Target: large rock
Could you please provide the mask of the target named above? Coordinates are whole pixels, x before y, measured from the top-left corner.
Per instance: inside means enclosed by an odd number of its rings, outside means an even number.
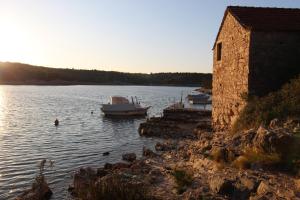
[[[253,140],[256,134],[256,133],[255,129],[249,129],[233,136],[231,141],[230,144],[233,147],[238,147],[242,146],[244,147],[249,146],[253,144]]]
[[[272,189],[269,185],[269,184],[264,181],[261,181],[257,189],[257,195],[265,195],[266,193],[270,193],[274,191]]]
[[[175,149],[176,149],[176,144],[171,142],[165,142],[163,143],[157,142],[155,146],[155,150],[158,151],[169,151]]]
[[[232,196],[234,192],[235,188],[232,180],[229,180],[225,178],[219,177],[221,176],[215,176],[217,177],[213,177],[209,180],[209,184],[210,188],[213,192],[218,194]]]
[[[221,195],[228,197],[231,199],[238,200],[248,200],[251,193],[251,192],[255,192],[257,187],[257,183],[256,181],[246,177],[241,177],[234,175],[216,174],[218,175],[213,175],[209,180],[209,186],[212,192]]]
[[[104,169],[109,170],[116,170],[125,168],[129,168],[131,165],[126,163],[120,162],[118,162],[113,164],[109,163],[105,163],[104,168]]]
[[[151,150],[145,147],[143,147],[143,156],[148,157],[156,157],[159,155],[155,153]]]
[[[288,147],[292,144],[293,140],[292,135],[286,132],[282,129],[278,130],[268,130],[262,126],[257,130],[257,133],[253,141],[254,146],[262,150],[267,153],[278,153],[282,155],[284,155],[288,150],[287,146]]]
[[[122,159],[129,162],[134,162],[132,161],[136,160],[136,154],[134,153],[127,153],[122,155]]]

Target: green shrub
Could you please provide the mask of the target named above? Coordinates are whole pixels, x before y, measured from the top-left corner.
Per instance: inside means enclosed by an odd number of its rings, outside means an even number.
[[[300,75],[298,78],[291,80],[290,83],[285,84],[281,89],[276,92],[269,93],[269,94],[263,97],[248,97],[247,104],[241,113],[239,117],[235,123],[231,132],[235,133],[239,131],[251,128],[257,128],[261,124],[268,124],[272,119],[277,118],[280,120],[284,120],[290,117],[300,117]]]
[[[172,174],[174,177],[177,185],[176,189],[177,189],[178,194],[181,194],[186,191],[187,187],[191,185],[192,184],[193,178],[191,174],[186,172],[185,170],[179,169],[175,169]]]

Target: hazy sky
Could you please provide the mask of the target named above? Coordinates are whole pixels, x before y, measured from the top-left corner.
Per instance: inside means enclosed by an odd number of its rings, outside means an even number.
[[[133,72],[212,72],[212,47],[226,6],[231,5],[265,6],[274,7],[300,7],[300,0],[250,0],[246,1],[212,0],[0,0],[0,61],[12,61],[53,67],[94,69]]]

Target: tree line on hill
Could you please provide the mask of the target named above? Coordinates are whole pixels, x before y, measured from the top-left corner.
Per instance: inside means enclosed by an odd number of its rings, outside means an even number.
[[[208,73],[153,73],[149,74],[137,73],[127,73],[111,71],[87,70],[64,69],[60,68],[53,68],[29,65],[28,64],[4,62],[0,62],[0,84],[23,84],[52,85],[85,84],[108,85],[155,85],[178,86],[201,86],[207,88],[211,88],[212,84],[212,74]]]

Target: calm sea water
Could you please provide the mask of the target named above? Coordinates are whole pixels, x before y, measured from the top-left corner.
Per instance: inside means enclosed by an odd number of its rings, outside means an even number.
[[[46,177],[54,193],[53,200],[69,199],[67,189],[72,180],[73,172],[83,166],[100,167],[107,162],[115,162],[120,160],[123,152],[135,152],[140,156],[143,146],[153,147],[157,139],[146,138],[140,137],[137,131],[139,124],[146,119],[113,119],[104,117],[100,110],[101,103],[106,103],[111,95],[138,96],[140,101],[147,106],[152,106],[149,112],[149,116],[160,115],[165,107],[174,102],[174,98],[179,100],[182,92],[185,95],[195,89],[190,87],[125,86],[0,86],[0,200],[12,199],[30,186],[38,170],[38,163],[43,159],[49,159],[54,161],[54,167],[47,167]],[[53,123],[57,117],[61,124],[56,128]],[[111,152],[109,156],[105,157],[101,154],[107,151]]]

